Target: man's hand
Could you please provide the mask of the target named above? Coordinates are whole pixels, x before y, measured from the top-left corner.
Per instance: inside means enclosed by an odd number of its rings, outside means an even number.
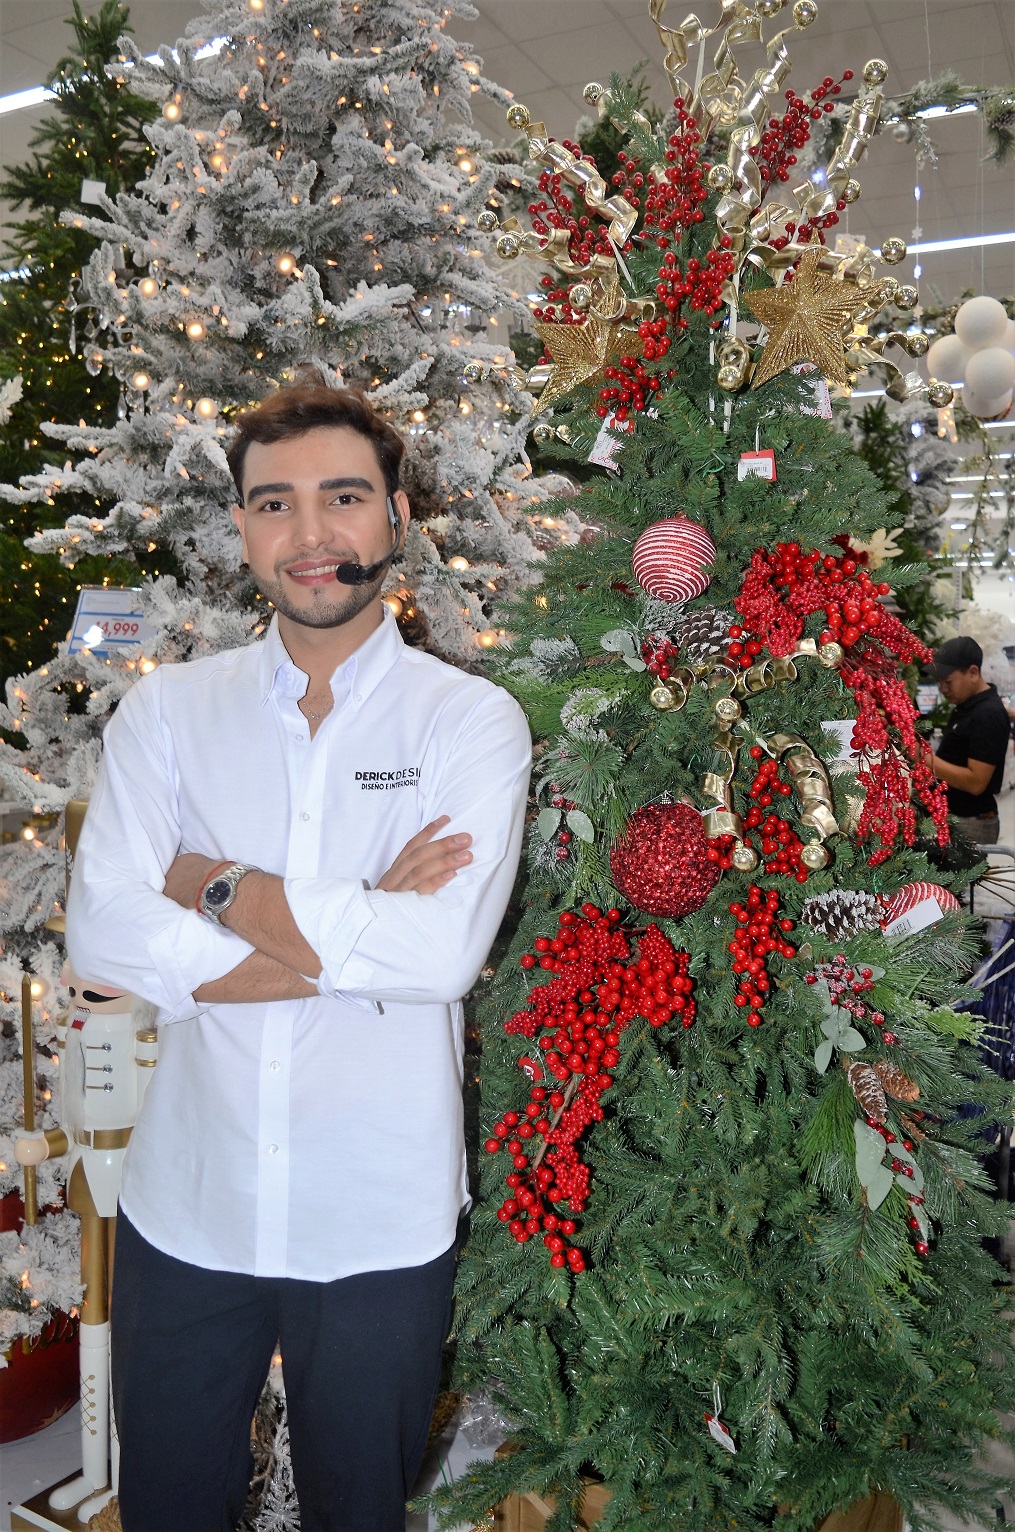
[[[377,884],[376,889],[389,892],[415,892],[419,894],[432,894],[452,880],[459,869],[473,860],[470,845],[473,837],[463,832],[437,841],[433,839],[437,832],[450,822],[449,816],[441,816],[412,837]]]
[[[224,864],[219,860],[207,857],[197,853],[185,853],[177,856],[167,872],[163,892],[166,896],[186,909],[195,909],[198,893],[213,868]]]

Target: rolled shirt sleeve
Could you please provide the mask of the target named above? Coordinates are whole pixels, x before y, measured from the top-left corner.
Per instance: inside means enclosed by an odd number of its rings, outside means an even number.
[[[380,1002],[453,1003],[472,986],[489,952],[509,898],[520,855],[531,758],[531,739],[524,715],[505,691],[491,687],[452,737],[446,737],[423,807],[424,823],[446,813],[451,821],[440,837],[460,832],[471,833],[473,860],[433,896],[368,890],[355,880],[320,877],[287,877],[284,888],[294,920],[322,962],[321,994]]]
[[[159,672],[134,684],[105,729],[103,757],[76,852],[67,913],[67,946],[71,962],[78,974],[123,987],[158,1006],[162,1022],[190,1019],[205,1009],[193,999],[193,991],[233,970],[254,949],[237,935],[176,904],[162,893],[166,873],[182,846],[173,767],[157,712]]]

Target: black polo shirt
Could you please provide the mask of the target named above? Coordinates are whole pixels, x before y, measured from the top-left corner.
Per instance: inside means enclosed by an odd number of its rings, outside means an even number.
[[[994,770],[986,791],[978,796],[948,784],[947,791],[949,812],[959,817],[972,817],[997,812],[995,793],[1001,789],[1006,754],[1011,733],[1007,711],[992,683],[988,688],[954,707],[936,754],[945,762],[965,767],[970,759],[993,764]]]

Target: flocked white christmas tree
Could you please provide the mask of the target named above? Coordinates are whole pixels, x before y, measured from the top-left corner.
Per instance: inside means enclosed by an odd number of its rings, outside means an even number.
[[[223,0],[153,65],[124,42],[132,87],[164,104],[150,135],[159,156],[148,178],[93,217],[66,214],[97,237],[96,253],[82,275],[79,312],[90,313],[91,366],[112,369],[124,388],[122,417],[113,429],[53,426],[54,466],[21,486],[0,486],[0,498],[51,503],[73,488],[94,498],[96,512],[34,539],[70,566],[86,550],[142,558],[154,577],[140,578],[142,607],[158,636],[123,659],[58,650],[49,664],[8,684],[0,731],[0,793],[33,811],[32,836],[0,850],[0,1196],[20,1186],[11,1144],[21,1121],[21,1069],[15,1028],[22,971],[36,975],[38,1121],[51,1126],[58,1092],[53,1018],[66,998],[59,986],[60,950],[43,926],[63,897],[62,809],[69,798],[88,796],[99,758],[101,725],[140,671],[251,641],[266,615],[246,577],[228,507],[234,493],[224,457],[231,415],[310,365],[328,382],[358,384],[411,440],[403,478],[415,511],[406,548],[385,589],[410,638],[467,667],[501,636],[491,625],[492,602],[535,578],[544,547],[580,534],[578,517],[540,517],[541,500],[568,487],[562,478],[533,479],[524,450],[531,398],[510,386],[507,325],[527,308],[487,263],[477,212],[511,193],[510,170],[487,164],[469,110],[474,93],[509,99],[446,28],[476,13],[459,0]],[[68,1239],[61,1286],[15,1235],[0,1235],[0,1260],[28,1270],[30,1299],[0,1295],[0,1339],[37,1327],[53,1301],[74,1302],[77,1265]],[[60,1161],[41,1172],[40,1202],[58,1192]]]

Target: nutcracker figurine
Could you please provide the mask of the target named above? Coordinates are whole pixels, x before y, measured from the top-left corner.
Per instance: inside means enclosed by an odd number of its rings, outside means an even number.
[[[123,1159],[157,1053],[157,1033],[147,1021],[151,1008],[132,995],[64,969],[71,1005],[57,1032],[61,1053],[61,1127],[27,1133],[16,1142],[15,1155],[27,1172],[50,1156],[68,1155],[67,1204],[81,1219],[81,1273],[84,1290],[80,1328],[82,1472],[36,1500],[44,1500],[61,1518],[48,1524],[66,1527],[66,1514],[76,1508],[77,1521],[85,1523],[116,1493],[118,1446],[109,1393],[109,1303],[113,1271],[116,1213]],[[70,867],[87,804],[74,801],[67,806],[66,853]],[[48,1525],[33,1518],[37,1511],[33,1500],[31,1525]]]

